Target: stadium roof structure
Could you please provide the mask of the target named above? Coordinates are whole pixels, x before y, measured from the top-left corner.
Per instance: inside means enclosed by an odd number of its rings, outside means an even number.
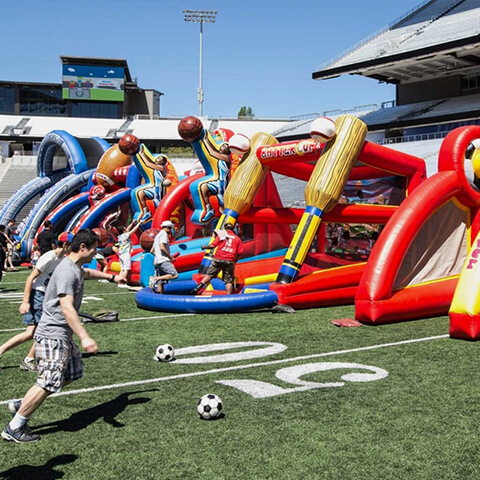
[[[451,75],[466,74],[480,71],[480,0],[427,0],[418,5],[380,31],[373,34],[318,68],[312,75],[313,79],[320,80],[337,77],[344,74],[359,75],[394,84],[422,81]]]

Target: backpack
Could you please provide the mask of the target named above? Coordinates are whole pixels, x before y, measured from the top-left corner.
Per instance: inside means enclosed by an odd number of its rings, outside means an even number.
[[[112,322],[119,321],[119,315],[117,311],[105,310],[101,310],[96,312],[91,315],[80,312],[79,315],[81,318],[82,323],[97,323]]]

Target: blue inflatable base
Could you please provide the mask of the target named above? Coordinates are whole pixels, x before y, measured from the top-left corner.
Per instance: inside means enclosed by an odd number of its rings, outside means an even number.
[[[164,294],[183,295],[187,295],[197,286],[197,282],[193,280],[174,280],[164,285]],[[219,279],[215,278],[211,280],[211,285],[214,290],[225,290],[225,283]]]
[[[246,312],[254,310],[273,307],[278,301],[277,294],[273,291],[245,294],[223,295],[215,295],[211,296],[201,295],[200,296],[188,295],[154,294],[150,288],[145,288],[136,293],[135,299],[138,307],[144,309],[156,311],[179,313],[237,313]]]

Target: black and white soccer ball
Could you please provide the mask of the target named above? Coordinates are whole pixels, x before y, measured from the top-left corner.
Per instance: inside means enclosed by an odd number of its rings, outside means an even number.
[[[223,406],[221,398],[214,394],[206,394],[199,399],[197,406],[197,412],[199,413],[200,417],[206,420],[216,419],[220,416]]]
[[[174,359],[174,353],[175,355],[174,348],[169,344],[162,344],[157,347],[156,352],[154,358],[157,361],[164,362],[168,362]]]

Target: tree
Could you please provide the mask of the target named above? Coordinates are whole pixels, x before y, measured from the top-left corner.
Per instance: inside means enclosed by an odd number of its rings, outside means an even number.
[[[247,106],[242,106],[239,111],[237,116],[239,117],[237,118],[253,118],[256,116],[255,115],[251,107]]]

